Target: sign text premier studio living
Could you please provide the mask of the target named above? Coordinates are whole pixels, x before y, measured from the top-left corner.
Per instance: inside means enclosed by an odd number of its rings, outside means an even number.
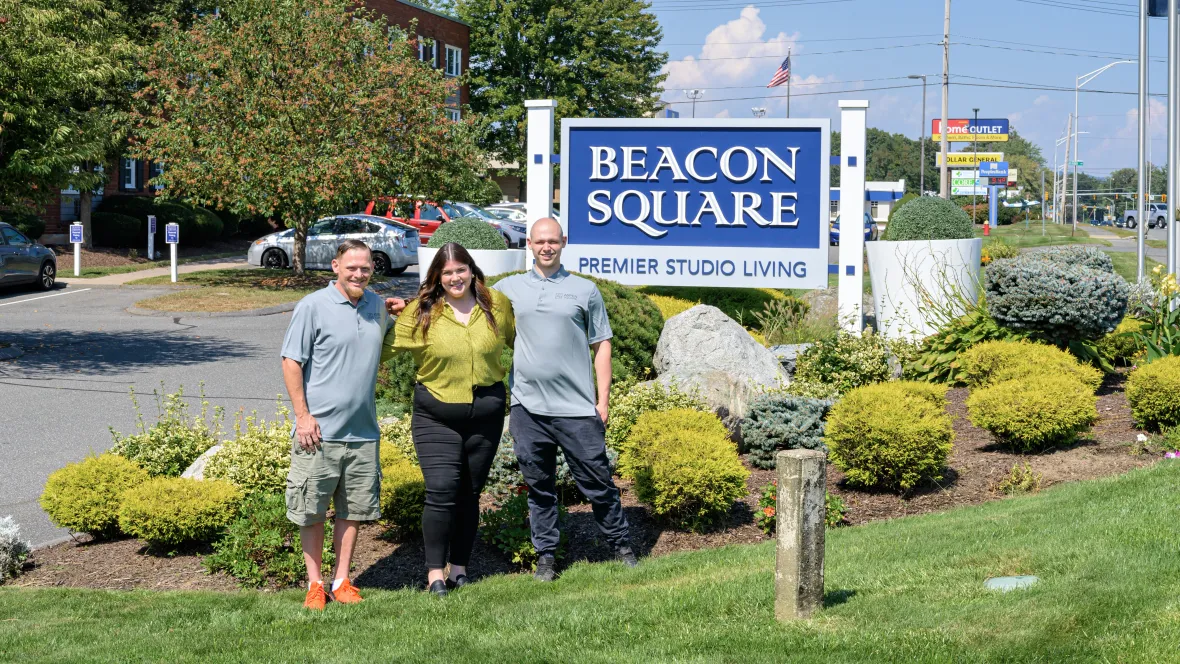
[[[830,120],[802,120],[568,119],[562,121],[561,205],[570,243],[562,258],[568,269],[630,285],[682,285],[740,287],[823,288],[827,283],[827,252],[830,151]]]

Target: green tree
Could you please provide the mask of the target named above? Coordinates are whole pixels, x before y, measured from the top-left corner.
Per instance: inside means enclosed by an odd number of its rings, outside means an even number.
[[[167,164],[157,183],[165,185],[164,194],[247,216],[274,216],[295,230],[294,269],[303,272],[307,227],[318,217],[350,209],[379,195],[423,196],[442,200],[458,187],[469,186],[482,166],[473,121],[451,122],[445,118],[445,99],[453,88],[438,71],[417,60],[413,42],[379,16],[344,0],[234,0],[221,4],[220,14],[199,16],[188,30],[175,23],[163,32],[152,49],[136,113],[140,124],[137,154]]]
[[[650,5],[643,0],[596,0],[592,2],[570,2],[562,0],[457,0],[458,15],[471,25],[469,81],[472,111],[485,115],[492,124],[482,143],[487,150],[504,161],[519,164],[515,172],[524,187],[526,135],[525,99],[556,99],[556,120],[566,117],[639,117],[657,108],[663,75],[659,73],[668,55],[656,49],[663,35],[655,16],[645,11]]]
[[[90,214],[92,191],[102,186],[107,178],[100,167],[110,162],[124,146],[124,116],[130,97],[134,44],[127,39],[120,16],[100,0],[0,0],[0,206],[24,208],[47,204],[58,197],[60,188],[72,186],[80,192],[85,244],[91,243]]]

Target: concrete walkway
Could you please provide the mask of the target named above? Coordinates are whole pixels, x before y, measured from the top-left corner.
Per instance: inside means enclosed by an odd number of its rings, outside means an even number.
[[[69,285],[90,285],[107,286],[122,285],[140,279],[170,275],[170,267],[156,268],[91,278],[72,278],[73,267],[72,260],[68,263],[60,262],[57,282]],[[239,259],[215,259],[188,263],[177,266],[178,274],[183,274],[200,271],[227,269],[241,269],[250,267],[244,257]]]
[[[1100,227],[1086,226],[1086,230],[1091,238],[1109,241],[1112,245],[1104,250],[1111,251],[1133,253],[1137,253],[1137,240],[1135,236],[1125,237],[1120,237],[1111,232]],[[1165,249],[1154,248],[1150,246],[1145,247],[1147,257],[1162,263],[1167,264],[1167,253]]]

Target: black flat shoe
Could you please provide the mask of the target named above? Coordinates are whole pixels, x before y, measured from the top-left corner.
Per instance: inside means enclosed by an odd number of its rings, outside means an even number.
[[[441,580],[438,580],[431,583],[428,588],[428,592],[432,593],[440,597],[445,597],[448,593],[447,586],[445,582]]]
[[[449,578],[446,581],[446,588],[453,590],[468,585],[470,581],[466,574],[462,574],[453,580]]]

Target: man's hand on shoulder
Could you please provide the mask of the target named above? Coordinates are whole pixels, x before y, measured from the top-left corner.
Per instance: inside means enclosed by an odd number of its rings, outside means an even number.
[[[392,316],[397,316],[407,307],[407,301],[402,298],[395,298],[386,298],[385,303],[388,313]]]

